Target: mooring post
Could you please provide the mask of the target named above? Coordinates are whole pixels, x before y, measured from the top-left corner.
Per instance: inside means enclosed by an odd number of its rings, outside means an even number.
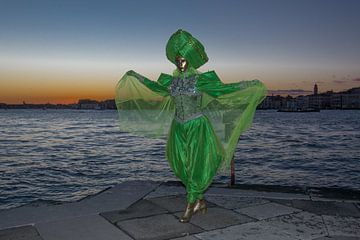
[[[225,140],[228,141],[231,136],[230,135],[230,134],[234,127],[233,123],[231,120],[231,115],[234,114],[234,111],[230,111],[223,114],[223,122],[225,125]],[[229,186],[232,187],[235,185],[235,163],[234,165],[235,159],[233,154],[232,158],[231,163],[230,169],[231,167],[230,175],[230,179]]]
[[[231,174],[230,178],[231,177],[230,181],[230,185],[231,187],[235,185],[235,169],[234,160],[234,156],[232,157],[231,166]]]

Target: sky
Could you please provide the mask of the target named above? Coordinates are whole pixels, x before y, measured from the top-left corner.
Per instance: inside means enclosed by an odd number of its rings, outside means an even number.
[[[1,0],[0,17],[0,103],[75,103],[79,99],[88,98],[101,100],[114,98],[116,84],[126,71],[133,70],[155,81],[161,72],[170,73],[175,69],[175,65],[168,61],[165,54],[165,46],[170,36],[180,28],[189,32],[205,46],[209,61],[198,70],[202,71],[215,70],[224,83],[234,82],[244,80],[258,79],[265,83],[270,93],[283,93],[309,94],[316,82],[320,92],[331,90],[338,91],[360,86],[360,1],[354,0],[304,0],[300,1],[284,0],[254,0],[250,1],[234,0],[215,1],[209,0],[153,1],[105,1],[54,0],[42,1]]]

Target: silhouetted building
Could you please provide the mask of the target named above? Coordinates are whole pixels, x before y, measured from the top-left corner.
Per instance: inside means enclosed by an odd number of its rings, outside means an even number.
[[[3,103],[0,103],[0,108],[4,108],[3,109],[7,108],[7,104]]]
[[[113,99],[108,99],[110,100],[106,100],[102,102],[102,105],[104,109],[116,109],[116,107],[115,100]]]
[[[304,96],[302,95],[298,96],[294,98],[290,96],[284,97],[279,95],[275,96],[267,96],[264,100],[259,107],[259,109],[287,109],[296,110],[319,109],[360,109],[360,88],[353,88],[346,91],[336,93],[332,91],[328,91],[324,93],[319,93],[316,84],[314,87],[314,94]]]
[[[80,99],[78,102],[78,108],[81,109],[101,109],[99,102],[95,100],[85,99]]]
[[[360,87],[347,90],[348,91],[338,92],[328,91],[323,93],[319,93],[317,84],[315,84],[313,94],[304,96],[302,95],[296,97],[288,96],[285,97],[278,95],[267,96],[264,100],[258,107],[260,109],[280,109],[297,110],[320,109],[360,109]],[[109,99],[101,102],[89,99],[80,99],[77,104],[29,104],[24,102],[21,104],[10,104],[0,103],[0,108],[15,109],[34,108],[51,109],[75,109],[73,108],[82,109],[109,109],[116,110],[115,99]],[[123,104],[122,107],[132,109],[134,108],[132,100]],[[144,101],[142,104],[150,109],[155,105]]]

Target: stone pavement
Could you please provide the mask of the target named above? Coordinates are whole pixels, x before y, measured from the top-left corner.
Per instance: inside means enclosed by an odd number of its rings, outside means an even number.
[[[209,239],[288,240],[308,239],[315,240],[324,240],[328,239],[339,240],[360,240],[360,192],[344,191],[332,191],[321,189],[310,188],[246,185],[230,188],[220,184],[213,184],[205,195],[208,205],[208,212],[204,214],[198,214],[193,217],[190,223],[182,223],[178,221],[186,204],[184,187],[177,182],[165,182],[133,181],[123,183],[107,189],[97,194],[74,202],[59,204],[48,204],[44,202],[34,203],[15,208],[0,211],[0,240],[87,240],[152,239],[205,240]]]

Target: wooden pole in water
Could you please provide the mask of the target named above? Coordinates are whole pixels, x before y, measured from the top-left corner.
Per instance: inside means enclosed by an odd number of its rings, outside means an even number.
[[[231,112],[228,112],[223,115],[223,121],[225,124],[225,138],[227,141],[229,140],[231,131],[233,128],[234,127],[232,122],[230,121],[229,123],[227,116],[230,116]],[[233,155],[231,162],[230,180],[229,185],[231,187],[235,185],[235,168],[234,161],[234,157]]]
[[[235,171],[234,160],[234,156],[232,157],[231,166],[231,174],[230,178],[231,176],[230,182],[230,186],[234,186],[235,184]]]

